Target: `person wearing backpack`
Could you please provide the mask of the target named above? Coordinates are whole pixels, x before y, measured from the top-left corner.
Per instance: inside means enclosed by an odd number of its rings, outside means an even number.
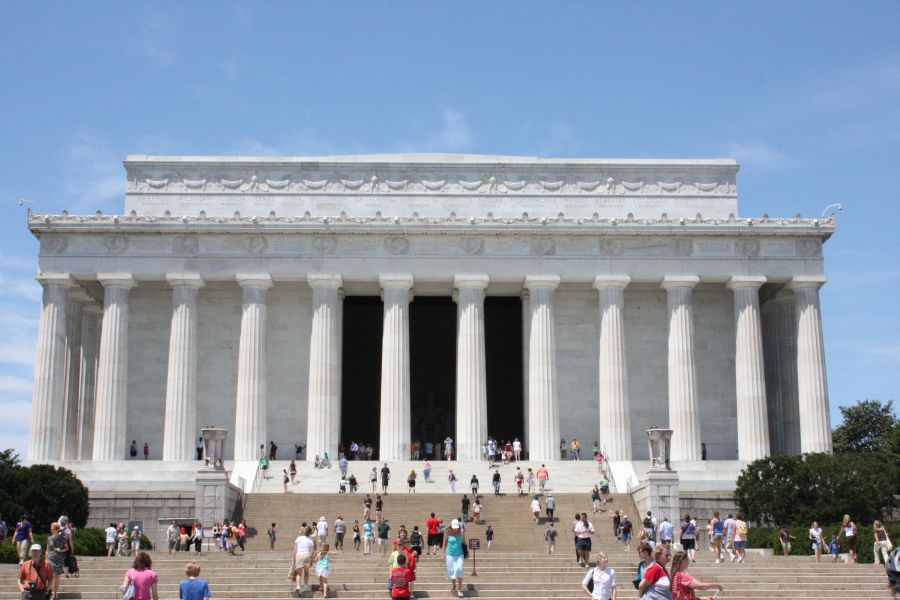
[[[680,526],[681,531],[680,540],[682,547],[691,563],[695,563],[696,526],[691,520],[691,516],[686,514]]]
[[[582,582],[582,590],[590,595],[591,598],[597,600],[617,600],[615,573],[614,569],[608,568],[608,558],[605,552],[598,553],[598,561],[597,566],[591,568],[585,576]]]
[[[747,546],[748,534],[748,525],[746,521],[744,521],[742,516],[739,512],[735,520],[734,548],[737,555],[736,563],[743,563]]]

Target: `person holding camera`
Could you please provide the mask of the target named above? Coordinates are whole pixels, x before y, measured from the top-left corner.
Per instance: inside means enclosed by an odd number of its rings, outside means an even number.
[[[54,578],[53,569],[49,562],[41,560],[42,548],[40,544],[31,544],[30,549],[30,559],[25,561],[20,567],[18,578],[18,586],[22,596],[22,600],[48,600],[50,596],[48,594]]]

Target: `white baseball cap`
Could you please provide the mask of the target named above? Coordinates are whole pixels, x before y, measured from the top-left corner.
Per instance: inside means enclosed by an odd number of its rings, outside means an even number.
[[[460,528],[460,521],[457,519],[453,519],[451,522],[451,529],[456,529]]]
[[[30,548],[30,551],[38,551],[38,552],[42,551],[42,546],[39,544],[32,544]]]

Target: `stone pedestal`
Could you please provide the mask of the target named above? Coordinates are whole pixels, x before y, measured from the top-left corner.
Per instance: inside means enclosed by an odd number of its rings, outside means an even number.
[[[205,527],[210,528],[213,523],[221,522],[225,519],[231,519],[241,490],[229,483],[229,474],[223,470],[202,470],[197,473],[195,481],[195,516]]]
[[[650,453],[650,470],[641,478],[639,486],[632,491],[639,518],[649,510],[660,520],[667,517],[676,527],[680,520],[680,500],[679,477],[678,473],[672,470],[670,462],[671,442],[673,433],[672,429],[653,428],[647,430],[647,434]]]

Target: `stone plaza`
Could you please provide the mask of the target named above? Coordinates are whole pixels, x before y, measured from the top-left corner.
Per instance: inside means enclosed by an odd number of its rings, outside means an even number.
[[[271,440],[287,455],[304,445],[307,460],[353,440],[374,443],[376,460],[409,460],[411,442],[454,438],[458,461],[479,461],[486,436],[521,440],[531,461],[559,460],[559,439],[579,439],[586,459],[595,439],[610,461],[618,489],[625,491],[649,463],[645,429],[672,427],[671,459],[687,484],[732,482],[743,463],[771,454],[831,450],[819,289],[825,282],[822,245],[834,231],[834,219],[739,215],[735,160],[570,159],[438,154],[400,154],[326,157],[208,157],[131,155],[125,161],[125,205],[121,215],[29,214],[28,228],[41,241],[38,280],[43,287],[28,461],[67,464],[90,482],[128,457],[131,441],[149,445],[151,472],[169,474],[168,488],[146,476],[148,489],[192,489],[196,469],[195,450],[201,427],[229,429],[224,455],[229,469],[250,473]]]

